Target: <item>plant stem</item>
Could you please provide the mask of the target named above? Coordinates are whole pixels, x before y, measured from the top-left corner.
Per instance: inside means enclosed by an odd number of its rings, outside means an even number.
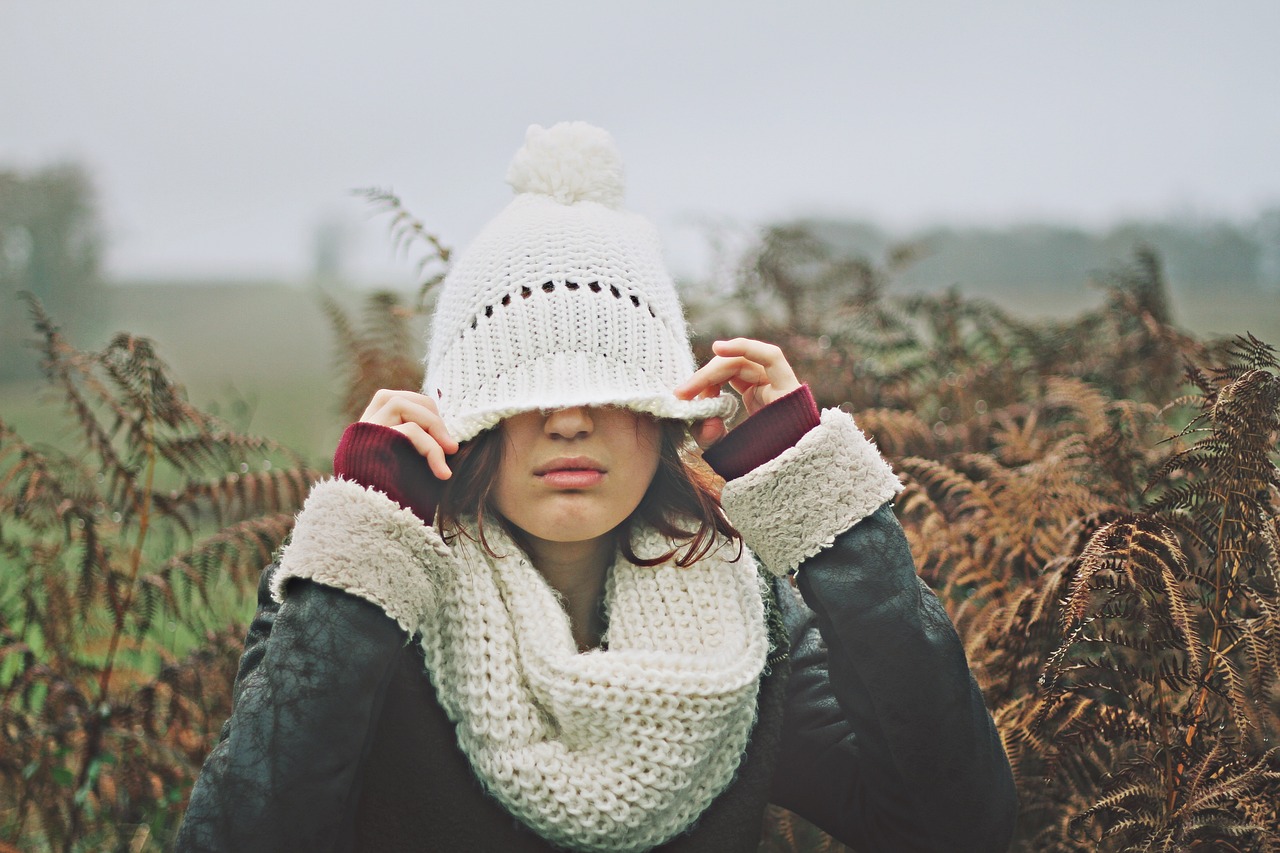
[[[132,606],[146,538],[148,533],[151,513],[152,493],[156,463],[156,452],[151,411],[146,411],[144,415],[147,426],[145,451],[146,459],[146,474],[137,538],[130,557],[130,569],[123,602],[115,615],[114,627],[99,684],[99,702],[106,701],[116,653],[124,628],[125,619]]]
[[[103,710],[109,708],[108,693],[116,657],[124,630],[126,617],[132,606],[145,543],[148,532],[152,505],[151,501],[157,458],[154,436],[153,413],[148,408],[143,411],[146,435],[144,450],[146,461],[145,483],[139,515],[139,529],[130,557],[129,575],[123,599],[115,614],[113,630],[99,679],[96,713],[87,720],[84,756],[75,787],[76,792],[87,784],[91,767],[101,751],[103,723]],[[73,799],[72,810],[72,829],[68,839],[73,839],[78,836],[80,812],[80,805]]]
[[[1209,644],[1205,668],[1195,700],[1192,716],[1193,721],[1188,727],[1183,744],[1190,749],[1201,723],[1209,692],[1209,680],[1212,676],[1217,662],[1223,655],[1218,648],[1223,636],[1222,623],[1227,618],[1225,610],[1230,606],[1233,591],[1229,589],[1224,592],[1223,585],[1223,547],[1231,503],[1224,499],[1222,516],[1220,520],[1215,545],[1214,572],[1215,602],[1211,614],[1214,624],[1214,630]],[[1180,778],[1185,766],[1183,762],[1179,762],[1177,773]]]

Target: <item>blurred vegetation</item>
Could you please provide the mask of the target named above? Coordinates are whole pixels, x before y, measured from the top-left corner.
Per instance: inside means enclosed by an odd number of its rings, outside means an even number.
[[[1169,275],[1176,298],[1201,289],[1238,292],[1280,299],[1280,208],[1272,207],[1242,221],[1187,215],[1163,219],[1129,220],[1104,228],[1090,229],[1050,223],[1030,223],[999,227],[932,227],[894,235],[870,223],[806,218],[788,225],[803,230],[835,252],[852,256],[879,257],[895,245],[908,243],[917,247],[916,261],[901,273],[900,286],[911,289],[937,290],[959,283],[969,292],[1004,298],[1018,294],[1045,295],[1076,288],[1079,282],[1128,254],[1135,245],[1147,245],[1160,255]]]
[[[259,570],[278,548],[317,473],[293,452],[271,441],[241,434],[191,405],[147,340],[121,333],[98,353],[71,347],[34,297],[30,313],[40,341],[41,367],[62,408],[47,415],[76,425],[80,436],[74,451],[26,439],[0,420],[0,833],[25,849],[63,850],[136,849],[153,835],[164,840],[175,830],[193,776],[231,707],[231,683]]]
[[[920,245],[889,245],[871,256],[842,249],[801,223],[769,228],[720,283],[689,293],[690,319],[701,354],[718,335],[750,334],[780,343],[824,406],[847,407],[890,459],[908,486],[897,507],[924,578],[936,589],[956,623],[1014,765],[1023,808],[1015,850],[1280,850],[1280,472],[1280,361],[1258,338],[1206,339],[1181,328],[1160,259],[1149,247],[1094,277],[1100,302],[1084,310],[1038,320],[954,289],[899,293],[902,278],[920,261]],[[6,429],[0,436],[0,694],[1,699],[0,838],[62,850],[161,849],[227,709],[245,612],[217,606],[212,587],[221,582],[242,607],[313,471],[281,447],[235,433],[191,405],[144,341],[121,335],[99,353],[77,353],[36,310],[45,370],[84,436],[84,453],[55,452]],[[372,196],[425,261],[419,295],[372,294],[358,311],[331,299],[323,307],[336,334],[342,385],[331,390],[339,420],[354,417],[376,386],[417,387],[422,320],[449,254],[388,194]],[[762,850],[834,850],[840,848],[786,812],[771,811]],[[187,627],[183,644],[163,639],[169,624]]]
[[[1031,322],[953,290],[930,295],[892,296],[889,285],[918,247],[890,247],[879,264],[841,254],[804,228],[791,225],[770,230],[735,278],[723,305],[708,304],[699,325],[710,335],[748,332],[780,343],[823,404],[847,407],[892,461],[908,486],[897,506],[924,578],[937,590],[955,621],[1014,764],[1022,806],[1017,850],[1276,850],[1280,841],[1280,509],[1280,366],[1274,350],[1254,337],[1205,342],[1174,326],[1166,282],[1156,254],[1140,246],[1131,262],[1099,277],[1104,303],[1075,317]]]
[[[0,381],[36,375],[34,363],[24,356],[19,346],[28,326],[16,296],[21,292],[33,293],[57,316],[69,319],[73,334],[81,336],[98,331],[93,325],[102,308],[102,281],[100,272],[101,238],[93,191],[87,172],[78,166],[53,166],[30,174],[0,170]]]

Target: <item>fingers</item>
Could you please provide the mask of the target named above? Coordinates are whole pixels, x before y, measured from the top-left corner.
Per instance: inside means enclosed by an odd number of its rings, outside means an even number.
[[[453,475],[447,463],[446,452],[439,442],[418,424],[413,422],[409,422],[390,427],[403,434],[414,444],[415,448],[427,461],[433,473],[438,479],[447,480]]]
[[[712,346],[713,352],[722,357],[741,357],[761,366],[766,374],[767,382],[780,396],[801,387],[799,381],[780,347],[773,344],[746,338],[735,338],[727,341],[715,341]]]
[[[681,399],[692,399],[717,395],[724,384],[728,384],[741,394],[749,414],[778,398],[799,388],[801,384],[780,348],[775,345],[747,338],[737,338],[727,341],[716,341],[713,345],[714,357],[673,391]]]
[[[767,381],[767,374],[761,365],[742,357],[730,358],[715,356],[683,383],[675,389],[676,396],[687,399],[717,395],[722,384],[738,382],[752,385]]]
[[[426,460],[434,475],[441,480],[448,480],[452,474],[447,462],[447,455],[458,451],[458,444],[449,434],[435,402],[427,396],[410,391],[383,389],[376,392],[361,417],[361,421],[389,427],[405,435]]]
[[[359,420],[394,428],[404,424],[415,424],[436,441],[448,453],[456,452],[459,444],[449,435],[435,402],[428,397],[414,392],[384,389],[377,391]]]
[[[694,423],[690,432],[700,449],[704,451],[727,434],[727,430],[722,419],[717,417],[713,417]]]

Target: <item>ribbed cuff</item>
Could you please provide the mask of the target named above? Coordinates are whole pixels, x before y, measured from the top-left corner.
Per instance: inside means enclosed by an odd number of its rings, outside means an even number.
[[[344,431],[334,455],[334,475],[382,492],[403,507],[411,511],[426,524],[433,524],[441,488],[439,481],[433,475],[425,458],[420,455],[410,439],[390,427],[357,421]]]
[[[712,469],[727,481],[737,479],[774,458],[797,443],[808,431],[819,424],[821,418],[809,385],[802,385],[799,389],[784,395],[758,411],[703,453],[703,458]]]

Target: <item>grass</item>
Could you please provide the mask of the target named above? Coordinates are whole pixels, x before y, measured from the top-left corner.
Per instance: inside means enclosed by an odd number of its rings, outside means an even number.
[[[1280,291],[1248,293],[1237,287],[1217,287],[1209,285],[1195,288],[1173,288],[1170,296],[1175,324],[1201,338],[1230,337],[1249,332],[1264,340],[1280,340]],[[999,289],[984,291],[960,286],[962,294],[986,299],[1016,316],[1043,320],[1070,317],[1095,308],[1102,302],[1102,291],[1083,283],[1072,288],[1029,287],[1018,291]]]
[[[104,326],[103,340],[115,329],[127,329],[156,339],[161,355],[185,382],[192,402],[227,419],[236,429],[268,436],[303,453],[312,464],[326,468],[344,424],[337,411],[338,389],[333,373],[331,336],[315,292],[273,284],[241,285],[215,284],[172,286],[153,284],[114,288]],[[1175,316],[1197,335],[1227,335],[1250,331],[1264,339],[1280,340],[1280,310],[1267,310],[1260,299],[1233,291],[1216,292],[1208,288],[1175,296]],[[74,422],[40,379],[0,384],[0,416],[25,437],[68,449],[78,446]],[[1096,292],[1084,289],[1055,294],[993,295],[993,299],[1009,310],[1029,316],[1064,316],[1083,310]],[[225,583],[209,600],[207,627],[248,619],[253,602]],[[168,654],[179,655],[201,643],[202,636],[163,616],[156,621],[154,640]],[[14,571],[0,559],[0,573]]]
[[[120,328],[156,339],[160,353],[186,385],[193,402],[228,419],[237,428],[272,438],[303,453],[310,462],[325,468],[345,424],[337,412],[339,389],[335,368],[333,340],[316,291],[274,283],[214,283],[181,285],[145,284],[112,287],[101,335],[103,341]],[[1247,294],[1235,289],[1206,287],[1174,291],[1174,321],[1200,337],[1231,336],[1249,331],[1265,340],[1280,340],[1280,294]],[[24,436],[64,445],[71,436],[58,423],[68,421],[55,404],[40,400],[40,381],[0,383],[0,415]],[[1071,316],[1097,303],[1100,292],[1083,284],[1077,290],[992,293],[986,297],[1014,313],[1030,317]],[[338,294],[346,304],[358,302],[359,294]]]
[[[150,285],[120,289],[113,294],[111,314],[104,318],[103,340],[112,329],[127,329],[156,339],[160,355],[186,385],[193,403],[218,412],[238,429],[260,433],[295,448],[323,467],[342,429],[330,334],[314,293],[275,285],[235,286],[211,284],[187,288]],[[251,587],[236,591],[221,561],[206,566],[211,575],[207,595],[172,613],[161,610],[145,635],[123,647],[117,659],[120,669],[107,698],[159,669],[156,665],[203,645],[205,631],[247,621],[253,608]],[[1228,334],[1250,330],[1263,337],[1280,338],[1280,312],[1266,309],[1263,298],[1199,291],[1174,298],[1174,313],[1180,324],[1202,334]],[[25,437],[67,448],[78,446],[72,418],[38,381],[0,386],[0,415]],[[1004,527],[987,523],[966,529],[965,512],[948,519],[940,499],[928,517],[937,523],[921,553],[938,555],[935,567],[949,554],[970,555],[977,530],[982,529],[981,554],[1018,553],[1025,517],[1022,505]],[[1078,292],[1056,294],[1054,298],[990,297],[1014,315],[1071,318],[1087,307],[1095,292],[1081,287]],[[1005,479],[997,483],[967,482],[971,472],[950,471],[948,483],[966,481],[966,488],[993,490],[1005,482],[1020,483],[1019,478],[1042,476],[1031,464],[1000,470]],[[83,648],[83,662],[92,672],[102,660],[103,615],[96,612]],[[153,535],[147,542],[148,555],[158,560],[186,545],[185,534]],[[997,704],[1017,710],[1025,686],[1010,676],[1011,687],[991,685]],[[175,799],[154,801],[157,838],[167,835]],[[927,409],[941,398],[932,385],[925,384],[904,408]],[[32,634],[35,655],[54,654],[51,644],[59,621],[44,622],[48,638]],[[0,578],[22,578],[21,567],[0,558]],[[1075,405],[1083,425],[1095,399],[1083,394]],[[992,649],[1021,632],[992,628]],[[202,585],[197,577],[182,576],[174,584],[185,592]],[[1017,430],[1002,433],[1016,453],[1024,453]],[[0,602],[0,618],[13,619],[13,596]],[[1143,373],[1136,382],[1138,395],[1160,376]],[[1041,515],[1062,530],[1067,528],[1041,505]],[[1040,540],[1056,535],[1045,524],[1036,528]],[[1048,494],[1072,494],[1066,485],[1048,487]],[[181,798],[182,785],[177,785],[166,793]],[[966,577],[954,582],[956,591],[972,580]],[[93,341],[72,341],[87,348],[99,345]],[[61,577],[65,564],[58,562],[53,573]],[[203,738],[213,729],[192,729]],[[1007,558],[992,558],[995,565],[1007,564]],[[1056,511],[1071,514],[1068,502]],[[821,377],[817,367],[805,376]],[[1076,475],[1067,469],[1062,483]],[[246,459],[253,468],[260,460]]]
[[[156,340],[159,355],[184,384],[193,403],[222,416],[238,429],[270,437],[304,454],[313,464],[326,465],[344,425],[339,417],[332,337],[316,291],[270,283],[251,284],[213,283],[185,285],[147,284],[111,287],[95,340],[72,340],[73,344],[86,348],[100,347],[117,331],[124,330]],[[56,402],[43,399],[43,383],[35,380],[0,383],[0,416],[29,440],[47,441],[65,448],[75,436],[60,424],[71,422]]]

